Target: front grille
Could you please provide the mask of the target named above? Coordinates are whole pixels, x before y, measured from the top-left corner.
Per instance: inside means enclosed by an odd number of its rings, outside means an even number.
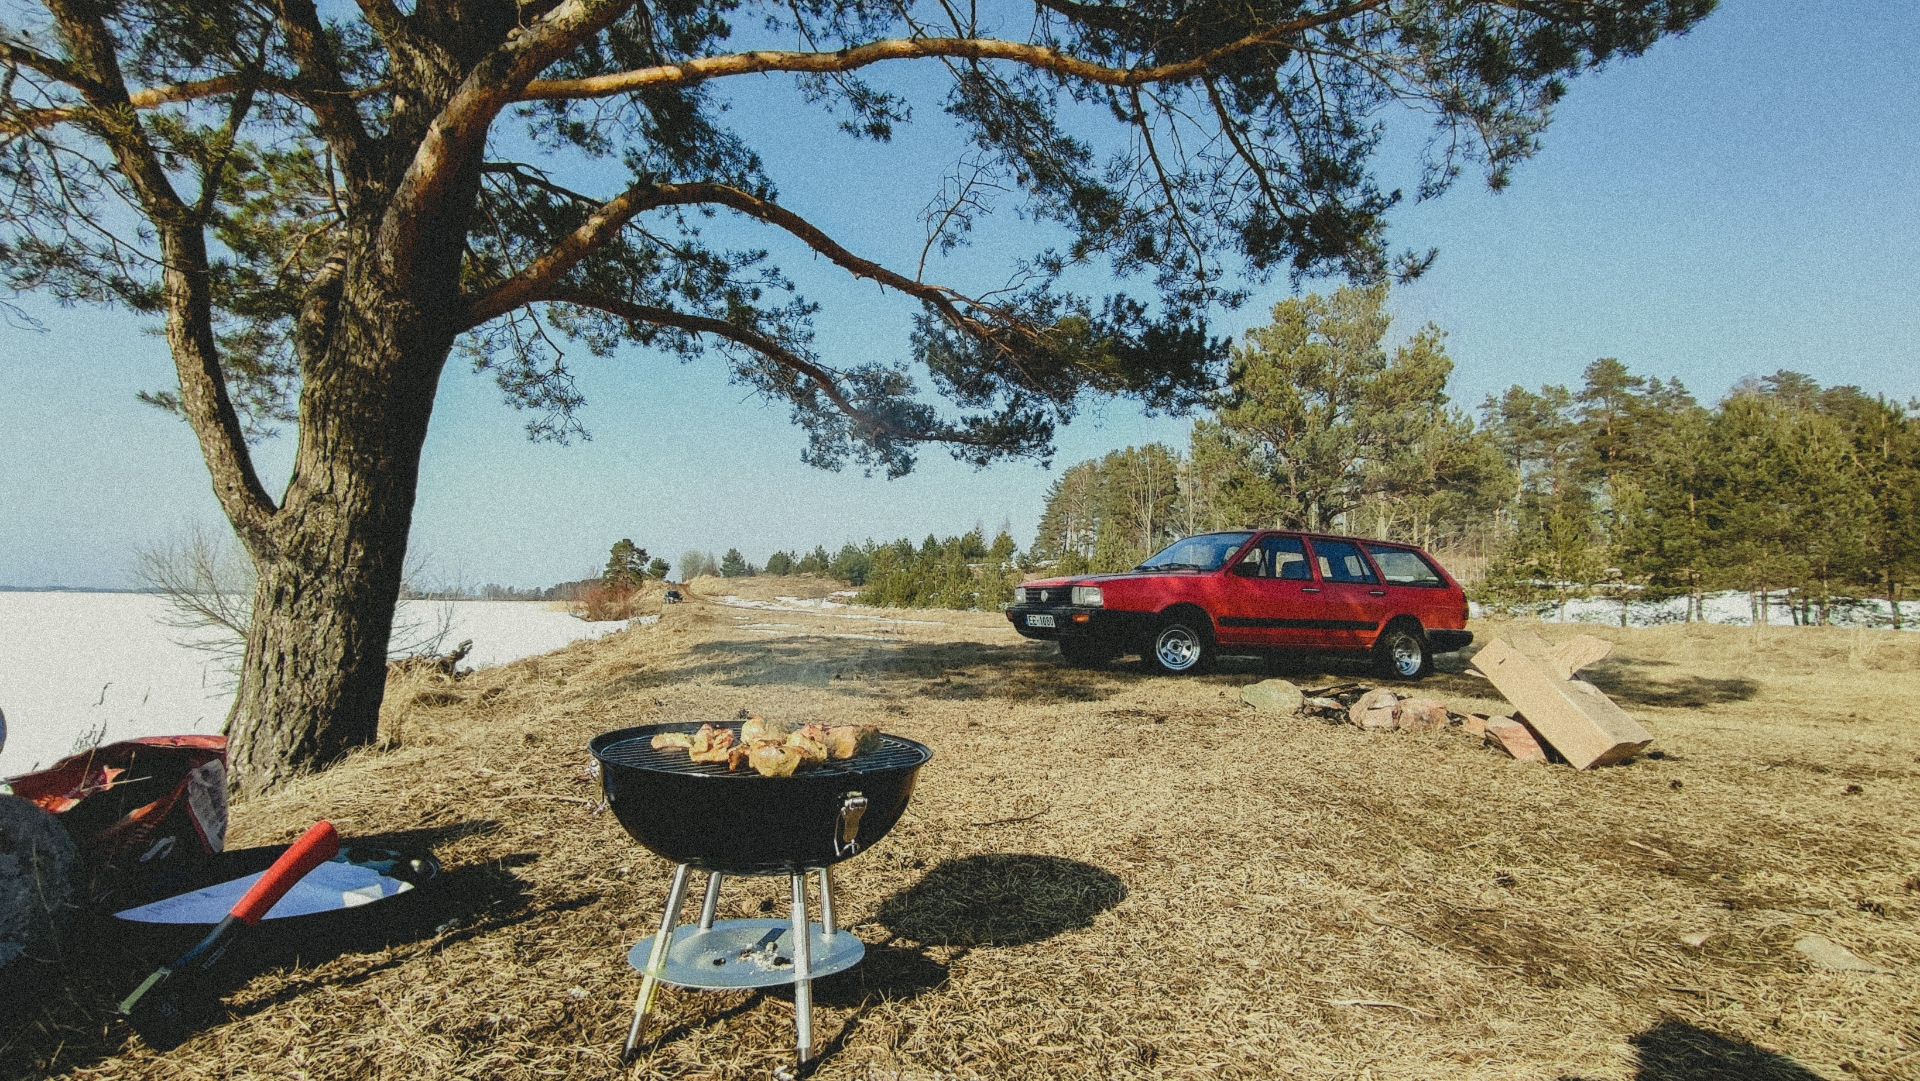
[[[725,763],[695,763],[682,748],[655,749],[650,746],[651,736],[664,732],[697,730],[698,724],[672,724],[649,729],[646,734],[608,744],[597,753],[602,760],[627,767],[655,772],[714,777],[760,777],[750,767],[730,772]],[[931,752],[923,745],[883,733],[880,747],[848,759],[834,759],[801,768],[796,777],[856,776],[867,773],[921,766],[931,758]]]

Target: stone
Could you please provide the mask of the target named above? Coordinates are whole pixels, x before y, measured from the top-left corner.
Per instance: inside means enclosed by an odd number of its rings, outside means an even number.
[[[1893,970],[1864,960],[1826,937],[1818,935],[1810,935],[1797,940],[1794,945],[1795,950],[1816,967],[1829,970],[1893,975]]]
[[[1488,720],[1485,729],[1486,742],[1503,750],[1515,760],[1543,764],[1548,762],[1548,756],[1527,726],[1516,720],[1503,718]]]
[[[1395,715],[1399,697],[1390,690],[1381,688],[1368,692],[1353,703],[1349,710],[1349,721],[1366,731],[1390,731],[1396,728]]]
[[[1696,932],[1679,936],[1678,942],[1693,949],[1701,949],[1712,936],[1711,932]]]
[[[1283,679],[1269,679],[1242,688],[1241,701],[1262,711],[1289,715],[1299,712],[1304,702],[1304,694],[1295,684]]]
[[[1396,709],[1396,724],[1400,729],[1415,732],[1431,732],[1445,729],[1450,724],[1451,718],[1445,704],[1433,698],[1409,698],[1398,703]]]
[[[1490,720],[1490,715],[1476,713],[1468,715],[1463,725],[1466,731],[1474,735],[1483,735]]]
[[[1565,661],[1552,656],[1542,640],[1528,632],[1515,632],[1511,643],[1495,637],[1473,657],[1473,664],[1516,709],[1526,715],[1529,725],[1577,769],[1590,769],[1623,761],[1640,752],[1653,741],[1650,733],[1595,686],[1564,674]]]

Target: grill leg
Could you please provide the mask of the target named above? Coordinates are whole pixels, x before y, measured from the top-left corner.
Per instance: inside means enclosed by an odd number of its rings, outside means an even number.
[[[716,917],[722,874],[718,872],[710,872],[708,878],[699,924],[700,931],[710,931]]]
[[[821,920],[824,938],[831,939],[837,931],[832,882],[832,868],[826,867],[819,870],[819,879]]]
[[[794,996],[796,1015],[797,1064],[803,1068],[812,1056],[812,1021],[810,937],[806,907],[806,874],[800,873],[791,875],[793,939],[793,959],[795,975]]]
[[[690,870],[689,865],[681,864],[676,868],[671,884],[664,916],[652,947],[622,1057],[631,1058],[643,1032],[645,1019],[652,1006],[658,984],[657,976],[663,969],[670,952],[672,940],[686,892]]]

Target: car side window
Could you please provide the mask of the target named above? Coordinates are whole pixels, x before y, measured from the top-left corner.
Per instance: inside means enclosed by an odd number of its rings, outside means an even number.
[[[1269,537],[1261,543],[1265,568],[1265,576],[1285,580],[1310,580],[1312,576],[1308,565],[1304,543],[1299,537]]]
[[[1439,587],[1445,584],[1435,569],[1415,552],[1403,549],[1377,547],[1370,545],[1366,547],[1380,569],[1381,574],[1389,584],[1431,587]]]
[[[1345,541],[1315,539],[1313,547],[1320,576],[1324,581],[1337,583],[1374,583],[1375,578],[1358,546]]]

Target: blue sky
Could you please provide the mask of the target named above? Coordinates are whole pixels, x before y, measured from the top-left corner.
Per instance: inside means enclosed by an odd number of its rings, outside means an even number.
[[[1614,355],[1638,372],[1677,377],[1708,400],[1743,376],[1789,368],[1904,399],[1920,395],[1920,79],[1920,9],[1910,4],[1732,0],[1693,33],[1574,83],[1536,157],[1497,196],[1471,175],[1441,199],[1395,212],[1393,244],[1442,252],[1430,274],[1394,295],[1398,334],[1430,320],[1448,331],[1456,401],[1470,405],[1512,383],[1575,382],[1587,362]],[[1011,525],[1021,544],[1030,540],[1048,484],[1068,464],[1152,438],[1183,444],[1186,420],[1144,418],[1124,402],[1089,411],[1062,433],[1052,469],[1018,461],[975,472],[929,447],[916,474],[898,481],[808,469],[786,411],[729,384],[718,360],[688,364],[634,350],[605,361],[573,352],[593,440],[568,446],[530,443],[489,379],[450,361],[426,450],[413,536],[430,576],[446,582],[540,585],[590,572],[622,536],[676,561],[682,550],[739,548],[758,561],[777,548]],[[172,381],[163,343],[126,314],[27,301],[49,333],[0,328],[0,585],[127,585],[139,549],[220,518],[189,430],[132,398]],[[921,98],[916,121],[888,146],[852,143],[820,117],[794,121],[789,84],[759,78],[729,87],[735,123],[757,143],[788,204],[863,254],[911,268],[923,238],[914,215],[932,193],[955,144],[934,102]],[[903,350],[912,307],[833,271],[765,230],[717,221],[715,235],[768,247],[822,310],[818,346],[835,363],[894,357]],[[1013,257],[1046,241],[1031,226],[1006,215],[934,277],[969,285],[996,281]],[[1386,184],[1411,187],[1421,131],[1397,127],[1383,148],[1379,171]],[[1287,291],[1278,281],[1214,326],[1237,337]],[[290,439],[260,447],[261,472],[277,487],[289,466]]]

